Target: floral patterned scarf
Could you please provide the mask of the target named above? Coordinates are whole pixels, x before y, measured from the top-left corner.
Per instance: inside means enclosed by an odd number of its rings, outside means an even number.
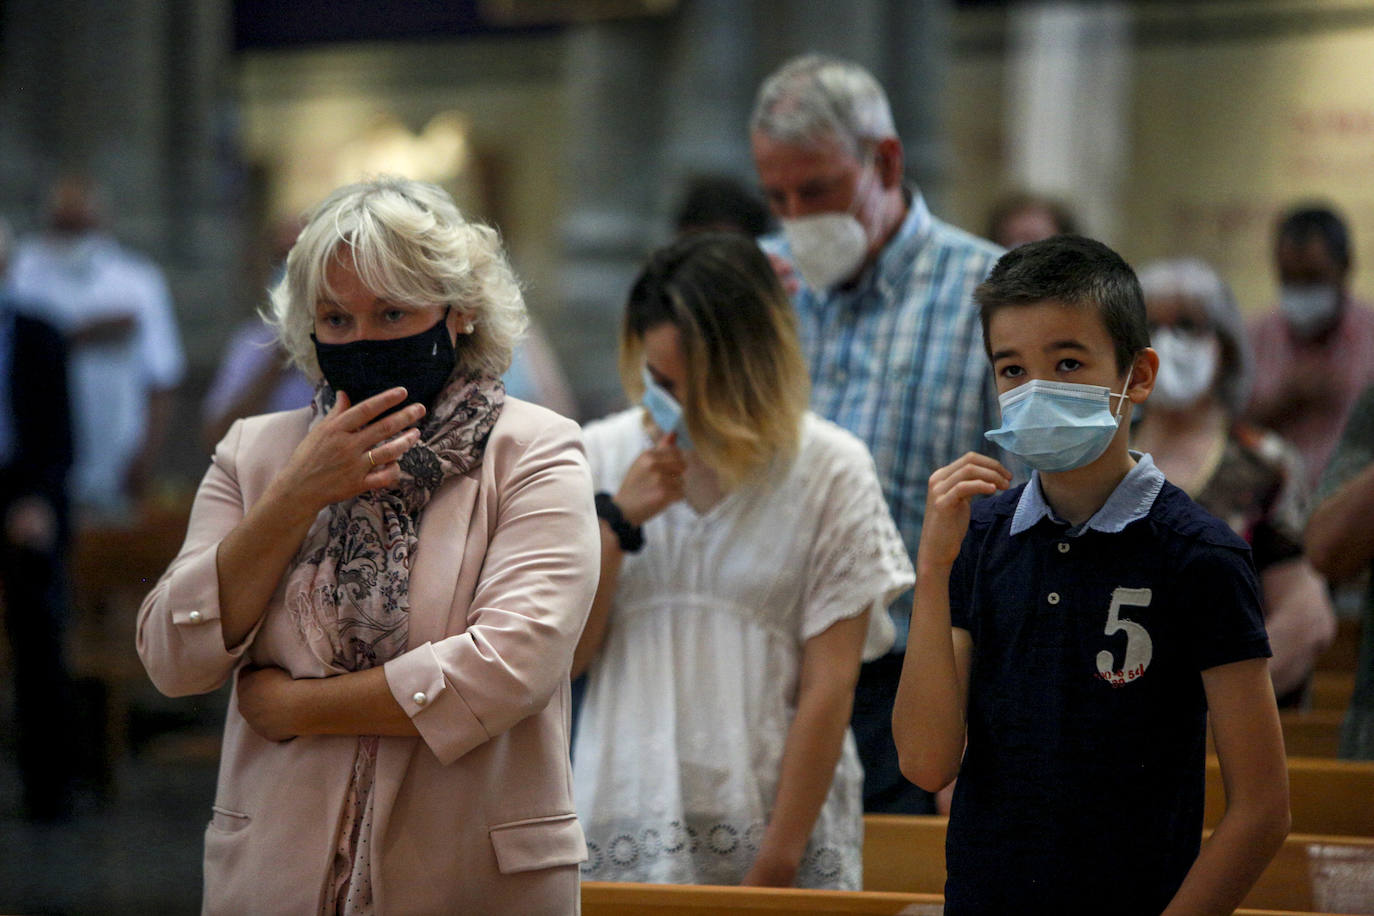
[[[421,426],[421,439],[400,459],[401,479],[393,489],[371,491],[328,507],[313,523],[286,578],[286,607],[305,643],[327,670],[337,674],[373,668],[397,657],[407,650],[409,630],[408,582],[416,547],[419,515],[435,491],[450,477],[461,475],[480,464],[489,434],[504,405],[505,388],[497,377],[455,377],[440,394]],[[377,736],[360,736],[327,891],[326,912],[371,912],[370,864],[366,849],[370,835],[371,799],[378,741]],[[334,405],[334,391],[323,382],[315,392],[315,423]]]

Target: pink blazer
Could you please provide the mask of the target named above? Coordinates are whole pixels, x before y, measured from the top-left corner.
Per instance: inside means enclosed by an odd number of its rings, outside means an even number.
[[[570,660],[596,588],[600,539],[578,426],[554,413],[511,398],[492,431],[481,467],[439,489],[422,513],[410,583],[410,649],[383,669],[394,697],[413,719],[421,738],[382,737],[376,775],[371,860],[377,913],[480,913],[565,914],[579,912],[579,863],[587,857],[583,834],[574,812],[568,751]],[[277,744],[249,730],[231,695],[215,799],[205,836],[204,913],[319,913],[355,747],[353,736],[305,736]],[[305,434],[311,414],[306,409],[239,420],[219,445],[197,494],[183,547],[139,609],[137,649],[155,686],[172,697],[216,690],[243,663],[281,666],[299,678],[325,675],[293,628],[279,588],[257,629],[234,652],[224,650],[219,623],[216,547],[259,496]]]

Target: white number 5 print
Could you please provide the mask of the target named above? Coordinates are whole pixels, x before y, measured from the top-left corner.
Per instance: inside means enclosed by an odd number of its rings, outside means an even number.
[[[1130,682],[1143,675],[1151,662],[1153,649],[1152,639],[1145,628],[1131,619],[1121,616],[1120,611],[1123,606],[1144,608],[1150,605],[1153,593],[1147,588],[1131,588],[1119,587],[1114,590],[1104,633],[1109,636],[1124,630],[1126,637],[1126,648],[1121,669],[1113,669],[1114,655],[1109,649],[1099,652],[1096,658],[1098,676],[1115,686],[1120,686]]]

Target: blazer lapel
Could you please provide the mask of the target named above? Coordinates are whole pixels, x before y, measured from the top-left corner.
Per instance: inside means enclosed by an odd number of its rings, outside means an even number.
[[[417,553],[409,578],[409,627],[408,648],[412,649],[427,642],[437,641],[449,634],[449,619],[454,610],[455,598],[460,588],[473,589],[477,572],[462,565],[478,494],[480,468],[476,468],[439,490],[422,511],[418,533]]]

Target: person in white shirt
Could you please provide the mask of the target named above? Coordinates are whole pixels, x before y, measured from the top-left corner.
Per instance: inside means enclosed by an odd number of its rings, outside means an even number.
[[[574,657],[573,672],[589,675],[574,751],[574,791],[590,851],[583,878],[670,883],[742,884],[857,889],[861,886],[862,772],[848,720],[861,658],[883,654],[893,639],[886,604],[914,582],[912,566],[882,496],[872,458],[857,437],[807,411],[807,375],[788,298],[764,253],[745,235],[706,232],[687,234],[652,256],[630,293],[621,335],[621,374],[627,394],[641,405],[586,426],[584,435],[602,528],[602,569],[592,612]]]
[[[170,421],[173,389],[182,381],[185,360],[167,286],[159,267],[125,248],[101,230],[101,215],[94,187],[85,178],[67,177],[56,183],[49,203],[47,231],[18,244],[8,286],[34,316],[46,320],[63,332],[70,350],[70,381],[76,440],[76,461],[71,480],[73,500],[87,514],[122,517],[144,493]]]

